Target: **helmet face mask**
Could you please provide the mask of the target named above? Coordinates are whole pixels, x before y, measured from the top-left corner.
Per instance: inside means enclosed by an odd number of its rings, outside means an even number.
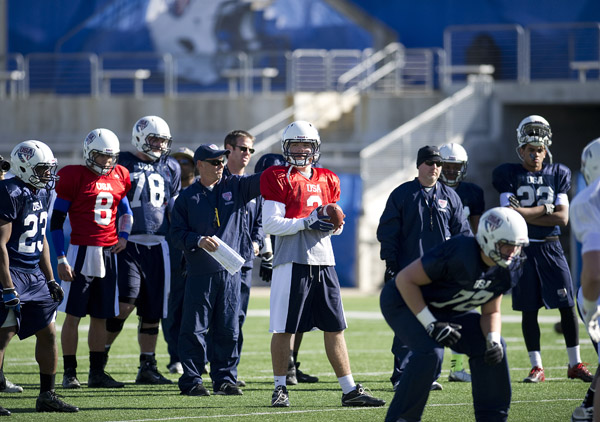
[[[23,141],[15,147],[11,153],[11,170],[15,176],[24,182],[38,189],[53,189],[58,178],[56,174],[57,168],[57,161],[49,147],[42,142],[35,140]]]
[[[597,179],[600,175],[600,138],[597,138],[589,143],[582,152],[581,159],[581,171],[588,185]]]
[[[536,115],[532,115],[523,119],[520,123],[517,129],[517,137],[518,145],[516,149],[518,157],[523,160],[520,151],[525,146],[528,144],[535,146],[542,146],[547,152],[551,163],[552,161],[552,157],[549,148],[552,144],[552,134],[550,126],[547,120],[540,116]]]
[[[523,217],[516,211],[507,207],[497,207],[486,211],[482,216],[479,222],[476,238],[484,254],[501,267],[513,270],[523,264],[525,258],[522,248],[529,245],[527,225]],[[515,247],[507,247],[508,244]]]
[[[95,173],[99,175],[107,175],[111,173],[117,163],[120,147],[119,141],[116,135],[108,129],[101,128],[92,131],[87,135],[84,141],[83,152],[83,156],[86,166]],[[104,159],[99,160],[102,156]]]
[[[139,119],[134,125],[132,131],[132,143],[138,151],[144,154],[154,161],[169,154],[171,149],[172,138],[168,124],[161,118],[157,116],[146,116]]]
[[[454,143],[450,143],[440,147],[440,154],[442,158],[442,170],[440,176],[441,181],[448,186],[455,187],[466,177],[468,165],[468,156],[465,150],[461,145]]]
[[[282,152],[287,162],[296,167],[304,167],[310,164],[315,165],[320,157],[320,147],[321,141],[317,130],[311,123],[304,121],[296,121],[287,126],[283,132],[281,141],[282,145]],[[298,143],[307,144],[310,152],[302,152],[292,151],[292,145]]]

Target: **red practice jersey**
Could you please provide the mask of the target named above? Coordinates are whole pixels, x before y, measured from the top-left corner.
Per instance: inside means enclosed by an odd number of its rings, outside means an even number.
[[[303,175],[294,167],[281,166],[271,166],[261,174],[261,194],[265,200],[271,200],[285,204],[286,210],[285,218],[305,218],[318,206],[338,202],[340,198],[340,184],[338,176],[330,170],[322,168],[314,168],[310,179]]]
[[[56,187],[57,197],[65,200],[71,203],[68,213],[72,230],[70,243],[75,245],[98,246],[111,246],[117,243],[118,237],[116,224],[117,208],[118,204],[131,188],[130,175],[128,169],[118,164],[108,176],[99,176],[83,165],[70,165],[61,169],[58,173],[60,177]]]

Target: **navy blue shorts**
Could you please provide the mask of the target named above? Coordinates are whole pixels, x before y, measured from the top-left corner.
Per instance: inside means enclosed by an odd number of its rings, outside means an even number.
[[[120,302],[136,304],[137,310],[137,315],[149,319],[167,318],[168,296],[170,285],[170,268],[168,246],[165,240],[160,245],[148,246],[129,241],[125,250],[117,254],[119,270],[118,274],[119,296]]]
[[[14,312],[17,319],[18,329],[18,336],[22,340],[31,336],[47,326],[55,320],[58,303],[54,302],[46,285],[46,279],[39,268],[31,273],[19,271],[18,269],[10,269],[10,276],[16,290],[19,294],[21,301],[21,312]],[[0,314],[0,326],[5,320],[8,313],[8,309],[2,306]]]
[[[512,291],[512,306],[514,310],[523,311],[534,311],[544,306],[549,309],[570,307],[574,305],[572,281],[569,268],[560,241],[549,241],[547,242],[530,242],[529,246],[524,249],[527,258],[524,265],[522,275]]]
[[[274,268],[271,290],[270,309],[270,332],[277,333],[291,333],[311,331],[316,328],[326,332],[334,332],[343,331],[347,326],[344,313],[338,278],[334,266],[321,266],[289,263],[280,265]]]
[[[95,318],[104,319],[111,318],[118,314],[118,308],[116,288],[117,282],[117,277],[116,258],[110,247],[104,248],[102,256],[103,256],[106,274],[103,278],[84,276],[81,271],[87,250],[87,246],[70,245],[70,249],[76,247],[77,251],[75,262],[74,269],[76,275],[74,280],[70,282],[62,281],[62,286],[65,293],[65,298],[62,304],[60,305],[59,310],[76,317],[84,317],[88,315]]]

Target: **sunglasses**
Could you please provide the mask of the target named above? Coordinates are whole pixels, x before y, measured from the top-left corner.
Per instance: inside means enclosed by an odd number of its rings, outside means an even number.
[[[426,162],[425,160],[425,164],[429,166],[434,166],[434,165],[438,167],[442,167],[442,162],[440,161],[427,160]]]
[[[206,162],[214,166],[224,165],[225,160],[223,159],[220,160],[214,159],[210,160],[203,160]]]
[[[243,152],[249,152],[250,154],[254,154],[255,150],[255,149],[243,146],[234,145],[238,148]]]

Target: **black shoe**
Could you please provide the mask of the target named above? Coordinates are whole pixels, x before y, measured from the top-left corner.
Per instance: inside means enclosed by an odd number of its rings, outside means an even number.
[[[236,382],[236,385],[239,387],[246,387],[246,382],[243,380],[238,379]]]
[[[214,391],[216,395],[243,395],[243,392],[237,385],[227,382],[223,384],[222,384],[218,391]]]
[[[81,387],[79,380],[77,378],[76,369],[72,368],[66,368],[63,376],[62,387],[66,389],[76,389]]]
[[[10,411],[6,409],[1,406],[0,407],[0,416],[10,416],[11,414],[11,412]]]
[[[272,395],[272,399],[271,406],[274,407],[289,407],[290,405],[289,399],[288,392],[285,386],[277,386],[274,391]]]
[[[297,375],[296,370],[296,366],[294,363],[293,357],[291,355],[289,361],[288,366],[288,370],[286,376],[286,385],[297,385],[298,383]]]
[[[295,364],[296,372],[296,378],[298,383],[315,383],[319,381],[318,377],[307,374],[299,370],[300,362],[296,362]]]
[[[125,384],[114,379],[107,373],[104,371],[90,371],[88,381],[88,388],[122,388]]]
[[[199,384],[194,385],[191,389],[186,392],[181,391],[183,392],[179,393],[182,395],[195,396],[210,396],[210,392],[206,389],[202,383],[197,383]]]
[[[78,412],[79,408],[68,404],[61,400],[57,394],[53,391],[47,391],[40,394],[37,399],[36,404],[36,412]]]
[[[354,390],[346,394],[342,394],[342,406],[354,406],[373,407],[377,407],[385,405],[385,401],[374,397],[364,390],[361,384],[357,384]]]
[[[155,358],[150,356],[145,356],[140,363],[139,370],[135,382],[137,384],[150,384],[154,385],[163,384],[171,384],[174,382],[164,377],[157,369],[157,364]]]

